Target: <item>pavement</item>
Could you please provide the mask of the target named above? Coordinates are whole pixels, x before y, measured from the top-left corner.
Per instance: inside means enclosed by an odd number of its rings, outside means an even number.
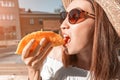
[[[12,45],[8,46],[0,47],[0,54],[10,52],[15,52],[17,48],[17,45]]]
[[[26,75],[28,75],[26,66],[25,65],[21,59],[21,56],[20,55],[16,55],[15,52],[17,48],[17,45],[11,45],[7,46],[0,46],[0,80],[28,80],[28,76]]]
[[[3,64],[0,64],[0,75],[27,75],[27,68],[25,64],[20,64],[16,63],[16,64],[9,63],[5,64],[7,63]]]
[[[3,63],[23,63],[21,60],[21,56],[20,55],[16,55],[15,52],[17,48],[17,45],[10,45],[12,46],[8,46],[5,48],[0,48],[0,64]]]
[[[28,77],[25,75],[0,75],[0,80],[28,80]]]

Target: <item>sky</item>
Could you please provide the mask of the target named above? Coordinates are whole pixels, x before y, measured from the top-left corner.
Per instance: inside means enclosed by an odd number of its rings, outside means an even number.
[[[20,9],[21,8],[25,8],[26,10],[31,9],[33,11],[38,11],[51,12],[53,13],[56,8],[60,8],[62,5],[62,4],[61,0],[18,0],[19,4]]]

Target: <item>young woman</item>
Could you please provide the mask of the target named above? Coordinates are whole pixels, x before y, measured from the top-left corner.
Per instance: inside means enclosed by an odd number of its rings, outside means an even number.
[[[99,0],[93,1],[95,0],[63,0],[63,3],[65,7],[66,11],[67,12],[62,12],[61,15],[63,21],[61,25],[61,29],[63,37],[67,43],[62,47],[64,47],[63,56],[63,62],[65,66],[66,67],[61,68],[55,73],[55,77],[51,80],[85,80],[89,79],[94,80],[113,80],[120,79],[120,63],[118,57],[118,50],[120,46],[119,30],[119,22],[120,16],[118,16],[118,18],[113,19],[115,14],[109,14],[109,12],[118,11],[114,13],[120,13],[119,8],[120,7],[119,3],[114,6],[115,1],[114,0],[109,1]],[[25,55],[29,53],[30,43],[31,45],[34,41],[31,40],[28,44],[23,53],[22,56],[23,61],[27,64],[29,72],[29,79],[32,80],[40,80],[39,73],[41,65],[39,65],[40,62],[38,58],[35,58],[31,60],[29,56]],[[42,46],[43,43],[44,45],[45,39],[40,42]],[[110,3],[111,7],[104,6],[109,3]],[[117,5],[117,6],[113,11],[112,9]],[[114,23],[117,22],[117,24]],[[112,1],[114,2],[113,4]]]
[[[65,36],[65,38],[68,37],[69,39],[67,44],[66,45],[68,52],[69,56],[69,60],[66,63],[73,66],[77,66],[78,67],[86,70],[90,70],[92,76],[91,79],[98,80],[108,80],[113,79],[119,75],[120,77],[120,63],[118,59],[118,50],[117,50],[120,46],[120,39],[118,35],[120,34],[120,28],[119,30],[120,25],[114,25],[116,24],[120,24],[120,20],[116,17],[113,17],[116,13],[117,14],[119,15],[120,11],[117,7],[116,9],[115,6],[120,7],[120,5],[114,4],[112,4],[116,2],[112,0],[112,1],[96,0],[99,3],[97,3],[92,0],[73,0],[72,1],[70,5],[68,5],[66,9],[67,13],[62,13],[62,16],[64,20],[61,26],[62,31]],[[111,23],[109,19],[113,19],[111,18],[114,18],[114,23],[112,25]],[[64,4],[68,4],[66,3],[72,0],[69,1],[63,0]],[[112,6],[110,6],[106,5],[108,4]],[[111,12],[109,14],[107,11]],[[112,12],[112,11],[116,11],[117,12]],[[106,13],[108,14],[107,16]]]

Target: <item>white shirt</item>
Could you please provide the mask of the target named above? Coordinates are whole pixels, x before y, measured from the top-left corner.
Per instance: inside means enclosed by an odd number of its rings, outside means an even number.
[[[89,75],[90,72],[89,71],[78,68],[74,67],[70,67],[66,68],[62,67],[62,68],[57,71],[59,72],[56,72],[54,79],[55,80],[90,80]]]
[[[62,62],[59,61],[55,59],[48,57],[47,57],[46,61],[44,63],[43,67],[41,71],[41,74],[42,80],[53,80],[54,76],[56,72],[57,71],[63,66]]]
[[[90,80],[89,75],[90,72],[86,70],[74,67],[72,67],[64,68],[62,62],[59,61],[55,59],[48,57],[47,58],[43,66],[41,73],[42,80]]]

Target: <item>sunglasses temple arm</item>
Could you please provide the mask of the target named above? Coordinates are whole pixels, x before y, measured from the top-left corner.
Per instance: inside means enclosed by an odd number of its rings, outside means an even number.
[[[88,17],[95,19],[95,15],[93,14],[87,13]]]

